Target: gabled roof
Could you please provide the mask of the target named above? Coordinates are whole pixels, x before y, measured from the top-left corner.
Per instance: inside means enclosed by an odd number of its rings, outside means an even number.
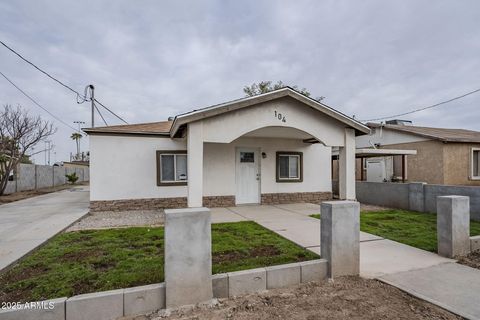
[[[103,127],[87,128],[83,129],[86,133],[91,134],[99,134],[97,133],[106,134],[131,134],[154,135],[163,135],[168,136],[170,132],[171,126],[174,121],[162,121],[160,122],[144,123],[128,125],[119,125]]]
[[[82,130],[89,134],[125,134],[158,135],[174,137],[178,130],[181,126],[191,122],[222,114],[231,111],[236,110],[283,97],[290,97],[299,101],[355,129],[357,133],[362,134],[369,133],[370,129],[360,122],[328,106],[306,96],[289,87],[286,87],[263,94],[239,99],[177,115],[173,121],[166,121],[125,125],[120,125],[103,127],[87,128]]]
[[[371,123],[366,124],[372,128],[382,127],[388,129],[412,134],[423,137],[441,141],[446,142],[455,142],[476,143],[480,143],[480,132],[471,130],[461,129],[436,128],[432,127],[425,127],[406,125],[398,125]]]
[[[225,113],[231,111],[243,108],[260,103],[265,102],[284,97],[291,97],[319,111],[324,113],[353,128],[358,132],[363,133],[369,133],[370,129],[360,122],[326,105],[304,95],[289,87],[284,87],[270,92],[249,97],[247,97],[208,107],[177,115],[174,120],[170,134],[174,136],[178,129],[184,124]]]

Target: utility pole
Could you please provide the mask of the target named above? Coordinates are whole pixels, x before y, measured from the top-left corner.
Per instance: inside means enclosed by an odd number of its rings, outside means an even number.
[[[90,90],[91,108],[91,127],[94,128],[94,116],[95,112],[94,95],[94,89],[95,89],[93,85],[91,83],[89,86]]]
[[[77,152],[77,157],[78,159],[80,155],[81,145],[81,139],[77,139],[77,141],[76,141],[78,145]],[[81,124],[85,124],[85,122],[81,121],[73,121],[74,124],[78,124],[78,130],[80,134],[81,131]]]
[[[78,124],[78,131],[81,132],[81,124],[85,124],[85,122],[83,121],[73,121],[74,124]]]
[[[45,165],[50,165],[50,158],[51,144],[51,140],[46,140],[44,141],[45,143]],[[47,151],[48,153],[48,162],[47,159]]]

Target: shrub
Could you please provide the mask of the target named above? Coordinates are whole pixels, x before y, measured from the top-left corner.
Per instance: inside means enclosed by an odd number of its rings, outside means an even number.
[[[79,178],[74,171],[72,174],[66,174],[65,177],[66,177],[68,182],[72,184],[72,185],[76,183]]]

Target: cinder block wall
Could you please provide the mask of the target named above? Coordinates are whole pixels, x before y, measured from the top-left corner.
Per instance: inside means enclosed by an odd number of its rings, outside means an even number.
[[[416,211],[435,213],[437,212],[437,196],[454,195],[466,196],[470,197],[470,218],[480,222],[480,187],[474,186],[463,186],[441,185],[429,184],[409,183],[392,183],[356,181],[356,188],[357,200],[363,203]]]
[[[65,176],[65,174],[69,174],[75,172],[79,178],[78,182],[89,181],[89,168],[69,168],[57,166],[51,166],[27,164],[20,164],[17,168],[14,181],[9,181],[6,189],[4,193],[9,194],[16,192],[32,190],[49,187],[63,185],[67,183]]]

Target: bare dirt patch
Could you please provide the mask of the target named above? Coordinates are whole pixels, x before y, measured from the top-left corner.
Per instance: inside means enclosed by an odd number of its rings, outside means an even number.
[[[293,288],[272,290],[256,294],[227,299],[221,299],[216,306],[198,306],[192,309],[184,309],[173,311],[167,317],[165,312],[131,319],[238,319],[242,320],[259,319],[373,319],[377,320],[392,319],[461,319],[461,318],[431,304],[413,297],[395,288],[377,281],[364,279],[357,277],[336,278],[334,282],[313,283],[303,284]]]
[[[239,260],[249,258],[268,257],[275,256],[281,253],[279,249],[273,246],[266,245],[268,246],[263,246],[257,247],[245,252],[241,251],[230,251],[219,253],[213,256],[212,257],[212,263],[221,263],[230,261],[235,260]]]
[[[381,206],[373,205],[369,204],[361,203],[361,211],[368,212],[374,212],[390,210],[393,208],[391,208]]]
[[[473,252],[472,252],[466,256],[462,257],[458,257],[458,263],[474,268],[480,269],[480,250],[478,250]]]
[[[116,228],[146,226],[162,226],[164,223],[164,210],[133,210],[131,211],[106,211],[90,213],[65,231],[69,232],[72,231]]]

